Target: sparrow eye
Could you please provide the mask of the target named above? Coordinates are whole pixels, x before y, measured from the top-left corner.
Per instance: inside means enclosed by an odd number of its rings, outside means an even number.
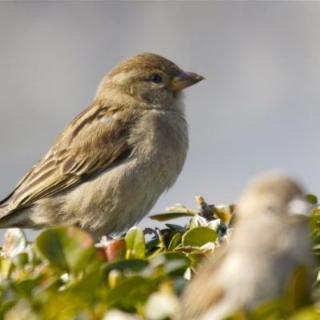
[[[155,73],[153,74],[151,74],[149,78],[149,81],[156,83],[160,83],[162,82],[162,78],[159,74]]]

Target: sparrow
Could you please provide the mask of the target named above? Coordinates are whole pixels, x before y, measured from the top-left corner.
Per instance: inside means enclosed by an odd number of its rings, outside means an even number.
[[[239,310],[249,310],[263,303],[284,295],[297,272],[302,268],[306,268],[309,277],[312,278],[310,270],[314,265],[310,235],[308,212],[311,208],[305,200],[303,189],[294,180],[282,174],[266,174],[253,180],[247,187],[240,197],[237,206],[237,220],[232,231],[229,243],[225,243],[200,266],[194,278],[183,294],[180,319],[215,320],[224,319]],[[306,288],[312,283],[307,281]]]
[[[184,71],[168,59],[152,53],[141,53],[118,65],[102,79],[92,103],[70,123],[58,137],[44,157],[34,165],[31,169],[20,181],[10,195],[0,202],[0,228],[20,227],[37,229],[57,225],[75,225],[89,232],[97,238],[102,235],[120,232],[133,225],[144,217],[153,206],[161,194],[173,185],[182,169],[188,149],[188,131],[185,117],[182,90],[204,79],[198,74]]]

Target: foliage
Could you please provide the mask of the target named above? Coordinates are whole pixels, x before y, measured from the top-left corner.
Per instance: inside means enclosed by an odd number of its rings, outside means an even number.
[[[0,319],[59,319],[91,320],[100,319],[108,320],[117,319],[148,319],[152,320],[171,319],[179,310],[179,296],[199,262],[209,253],[213,252],[223,241],[227,241],[234,210],[234,206],[211,206],[206,204],[202,197],[197,197],[200,210],[194,210],[183,207],[170,208],[169,212],[153,216],[153,220],[164,221],[188,216],[189,222],[184,226],[168,223],[161,229],[150,229],[142,230],[136,227],[130,229],[124,236],[113,239],[104,238],[96,245],[90,235],[75,227],[56,227],[43,231],[33,243],[28,243],[23,232],[18,229],[10,229],[6,234],[0,258]],[[319,319],[320,315],[315,303],[304,308],[293,303],[295,297],[287,299],[285,305],[293,305],[292,310],[284,312],[282,300],[272,301],[249,313],[240,311],[229,319],[283,319],[284,313],[287,319],[298,320]],[[320,211],[315,209],[312,218],[312,226],[316,255],[320,254]]]

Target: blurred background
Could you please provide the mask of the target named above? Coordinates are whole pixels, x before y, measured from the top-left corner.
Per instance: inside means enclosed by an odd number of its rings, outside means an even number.
[[[147,51],[164,55],[186,70],[203,74],[207,79],[186,91],[187,116],[190,127],[190,149],[184,169],[174,187],[160,198],[152,212],[157,213],[178,202],[195,207],[194,196],[200,194],[212,203],[228,203],[234,201],[247,180],[258,172],[273,168],[282,169],[299,178],[312,193],[320,194],[319,168],[320,148],[320,2],[222,2],[180,1],[146,2],[123,1],[87,2],[0,2],[0,197],[5,197],[26,172],[48,149],[55,138],[71,119],[89,104],[103,75],[119,62],[137,53]],[[145,227],[154,223],[146,217],[142,223]]]

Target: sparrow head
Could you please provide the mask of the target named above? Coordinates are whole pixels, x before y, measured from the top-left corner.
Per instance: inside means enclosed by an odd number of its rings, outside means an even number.
[[[299,184],[291,178],[283,174],[265,174],[252,180],[240,197],[237,208],[240,217],[246,216],[250,217],[255,214],[263,214],[267,212],[270,212],[282,214],[307,214],[311,208],[305,199],[303,190]]]
[[[191,72],[185,72],[172,62],[165,58],[155,54],[149,53],[141,53],[121,63],[112,70],[103,80],[98,89],[96,97],[105,96],[110,89],[115,90],[148,103],[155,105],[159,105],[162,107],[170,106],[182,90],[204,79],[202,76]]]

